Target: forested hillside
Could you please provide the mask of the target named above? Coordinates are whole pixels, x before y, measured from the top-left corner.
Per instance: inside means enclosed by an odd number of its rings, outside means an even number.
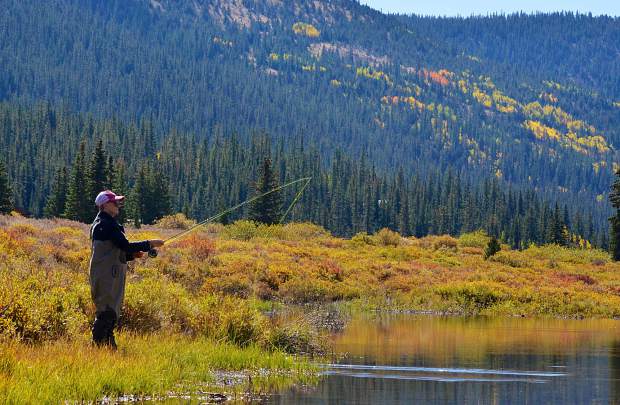
[[[151,1],[8,0],[0,17],[0,98],[8,102],[3,108],[0,158],[6,161],[17,207],[28,213],[42,216],[46,193],[52,188],[55,173],[74,161],[82,139],[92,146],[103,137],[107,152],[126,162],[128,187],[132,187],[142,161],[155,161],[170,178],[173,208],[187,210],[197,219],[248,194],[257,165],[268,151],[274,154],[282,179],[314,175],[315,179],[303,205],[304,219],[315,220],[341,235],[388,225],[410,233],[461,232],[467,220],[452,206],[444,206],[449,215],[459,219],[437,219],[424,205],[440,210],[435,199],[448,194],[482,195],[493,186],[503,197],[494,194],[489,204],[510,207],[510,219],[497,220],[507,235],[525,227],[527,207],[546,207],[553,211],[556,200],[565,217],[585,228],[580,235],[605,233],[609,211],[607,197],[620,138],[619,19],[568,14],[457,19],[442,19],[383,15],[351,0],[300,2],[239,0]],[[470,226],[493,224],[488,206],[475,215]],[[258,151],[254,134],[267,132],[274,142]],[[369,220],[372,206],[392,210],[385,218]],[[526,199],[521,220],[508,201]],[[230,154],[224,170],[212,162]],[[399,213],[407,206],[407,221],[397,220]],[[462,187],[438,189],[457,180]],[[52,105],[32,108],[43,99]]]

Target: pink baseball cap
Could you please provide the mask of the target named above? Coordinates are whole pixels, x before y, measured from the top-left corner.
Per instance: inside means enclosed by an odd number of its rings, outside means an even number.
[[[96,196],[95,203],[97,207],[100,207],[105,204],[112,201],[116,201],[117,202],[122,201],[126,198],[123,196],[119,196],[117,195],[113,192],[109,190],[106,190],[101,192]]]

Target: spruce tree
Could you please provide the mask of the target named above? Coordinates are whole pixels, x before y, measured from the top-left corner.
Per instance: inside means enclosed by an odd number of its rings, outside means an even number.
[[[94,199],[89,198],[87,183],[83,180],[86,174],[85,153],[85,143],[82,141],[72,169],[67,188],[67,196],[64,217],[74,220],[86,223],[92,221],[92,206],[94,206]]]
[[[146,207],[148,198],[148,186],[147,169],[145,165],[142,165],[137,175],[132,189],[130,193],[128,204],[128,215],[133,221],[135,227],[139,228],[143,222],[144,224],[143,217],[146,211]]]
[[[620,168],[615,173],[616,177],[612,185],[609,199],[614,209],[616,210],[615,215],[609,218],[610,223],[610,227],[609,250],[614,261],[620,260]],[[601,239],[600,245],[607,244],[607,241],[602,238]]]
[[[254,221],[266,224],[274,224],[279,221],[281,214],[282,198],[280,192],[275,192],[258,199],[251,204],[249,218]],[[260,171],[260,177],[256,185],[256,195],[261,195],[274,189],[279,186],[272,168],[272,162],[270,158],[265,158]]]
[[[495,236],[492,236],[485,250],[484,255],[484,259],[486,260],[500,251],[501,249],[499,242]]]
[[[120,195],[127,196],[127,183],[124,163],[121,161],[117,162],[112,162],[110,158],[109,165],[108,165],[110,169],[112,163],[116,164],[115,165],[113,171],[113,175],[110,175],[111,171],[109,168],[108,181],[111,182],[111,189],[115,194]],[[126,220],[127,215],[126,211],[128,207],[124,207],[126,208],[122,209],[116,219],[120,224],[124,224]]]
[[[93,202],[99,193],[107,188],[107,160],[101,138],[98,142],[90,160],[87,171],[87,189],[89,200]],[[90,210],[92,216],[96,215],[96,208],[93,206]]]
[[[12,199],[12,189],[9,182],[6,168],[2,160],[0,160],[0,213],[7,214],[11,212],[13,208]]]
[[[51,192],[46,202],[44,209],[44,215],[48,218],[60,217],[64,215],[67,195],[67,170],[65,166],[57,171],[54,182],[52,186]]]
[[[172,210],[171,203],[171,199],[169,189],[169,182],[166,176],[160,168],[151,171],[149,181],[147,182],[149,189],[149,195],[151,196],[149,200],[145,220],[145,224],[151,224],[166,215],[170,214]]]

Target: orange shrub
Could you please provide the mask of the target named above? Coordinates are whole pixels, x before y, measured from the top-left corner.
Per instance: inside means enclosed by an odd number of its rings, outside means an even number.
[[[194,260],[204,261],[213,256],[215,250],[215,244],[211,239],[202,238],[195,234],[192,234],[187,237],[183,239],[176,243],[176,246],[183,249],[188,249],[189,258],[187,259]]]

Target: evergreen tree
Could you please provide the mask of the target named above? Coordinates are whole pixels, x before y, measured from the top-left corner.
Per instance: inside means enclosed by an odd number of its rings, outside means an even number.
[[[109,154],[106,168],[105,177],[106,180],[103,188],[113,190],[116,179],[117,174],[117,170],[115,166],[115,162],[113,156]]]
[[[169,183],[166,175],[159,168],[156,170],[152,170],[147,183],[149,199],[145,207],[145,211],[142,216],[145,224],[151,224],[166,215],[170,214],[172,209],[169,188]]]
[[[7,173],[6,168],[2,160],[0,160],[0,213],[7,214],[11,212],[13,208],[12,197],[12,189],[9,182]]]
[[[108,167],[110,168],[108,172],[109,177],[108,177],[111,182],[111,189],[115,194],[120,195],[127,196],[127,185],[125,165],[121,160],[117,163],[112,162],[110,157]],[[126,211],[128,207],[124,207],[120,212],[116,219],[120,224],[124,224],[126,220],[127,215]],[[114,174],[110,175],[112,172],[112,168]]]
[[[145,165],[142,165],[136,177],[133,188],[130,193],[128,204],[128,215],[133,221],[135,227],[139,229],[143,221],[143,216],[146,211],[147,207],[146,207],[149,196],[148,195],[148,186],[147,169]]]
[[[274,224],[279,221],[281,214],[282,198],[280,192],[275,192],[258,199],[251,204],[249,218],[254,221],[266,224]],[[260,177],[256,185],[256,195],[260,195],[268,192],[278,187],[276,177],[272,169],[272,162],[270,158],[264,158],[260,173]]]
[[[558,204],[556,203],[551,220],[551,224],[549,228],[549,240],[553,243],[563,246],[566,246],[568,242],[566,239],[566,234],[564,230],[565,226],[562,218]]]
[[[85,154],[85,144],[83,141],[80,145],[79,150],[72,168],[71,174],[67,188],[67,196],[64,217],[74,220],[86,223],[92,221],[92,207],[94,204],[94,199],[89,198],[87,183],[83,180],[86,173]]]
[[[484,259],[486,260],[500,251],[501,251],[501,247],[499,242],[495,236],[492,236],[485,250],[484,255]]]
[[[609,218],[610,224],[610,231],[609,246],[610,252],[614,261],[620,260],[620,168],[616,172],[616,178],[612,185],[609,199],[615,211],[615,215]],[[607,244],[607,241],[601,239],[601,246],[603,243]]]
[[[44,209],[44,215],[49,218],[60,217],[64,215],[67,195],[67,170],[65,166],[57,171],[52,188]]]
[[[98,194],[106,189],[108,184],[108,172],[107,161],[101,138],[97,143],[96,147],[92,155],[92,157],[89,163],[87,173],[87,189],[89,200],[94,201]],[[93,216],[96,215],[96,207],[91,210]]]

